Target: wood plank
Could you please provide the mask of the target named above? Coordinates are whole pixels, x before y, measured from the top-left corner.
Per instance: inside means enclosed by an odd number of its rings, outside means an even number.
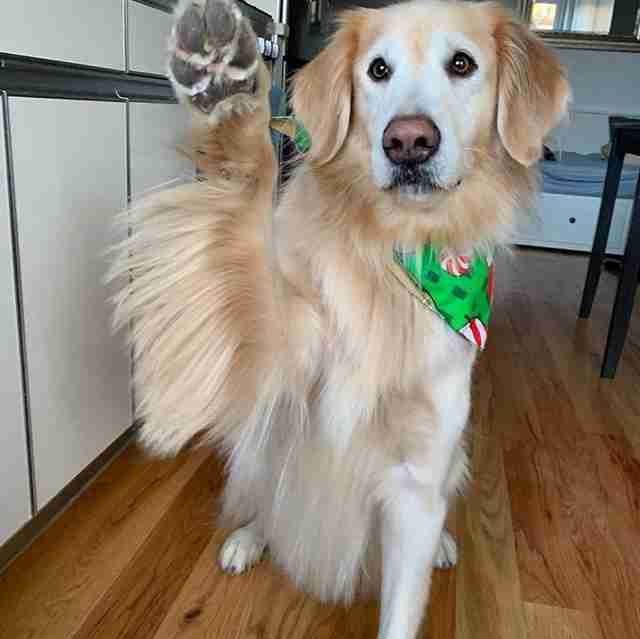
[[[210,454],[206,450],[184,454],[175,460],[151,461],[133,445],[126,450],[52,526],[43,536],[39,539],[0,576],[0,637],[15,639],[26,637],[33,639],[68,639],[79,628],[93,606],[133,558],[138,548],[149,535],[185,485]]]
[[[511,449],[505,453],[505,464],[510,490],[514,528],[523,600],[557,606],[590,608],[594,607],[593,592],[586,578],[584,563],[581,559],[580,551],[568,536],[564,535],[563,518],[567,517],[564,511],[574,501],[571,486],[564,477],[561,461],[541,445],[528,445]]]
[[[525,604],[524,607],[527,626],[530,639],[603,639],[596,620],[593,615],[585,612],[535,604]]]
[[[562,479],[572,463],[580,427],[571,402],[563,386],[558,384],[558,378],[542,335],[544,329],[538,325],[538,334],[532,329],[540,320],[530,316],[534,309],[526,308],[513,321],[509,318],[511,340],[517,343],[518,357],[498,356],[492,368],[497,386],[516,397],[518,408],[506,408],[505,419],[511,420],[509,430],[503,433],[503,455],[511,502],[512,519],[519,566],[522,595],[525,600],[572,608],[579,601],[590,599],[592,594],[579,571],[580,564],[571,544],[563,546],[558,544],[564,503],[571,503],[573,496],[561,490],[568,485]],[[509,316],[528,302],[524,294],[514,291],[505,314]],[[534,350],[544,361],[544,372],[531,360]],[[571,428],[559,429],[557,424],[572,424]],[[504,413],[506,401],[499,404],[499,412]],[[558,559],[549,566],[549,553]],[[536,340],[532,342],[529,335],[536,335]],[[520,322],[520,315],[527,316]],[[547,444],[553,447],[550,453]]]
[[[433,574],[429,604],[422,634],[422,639],[441,639],[445,637],[453,637],[455,633],[456,619],[457,589],[457,578],[458,568],[444,570],[436,570]],[[455,534],[453,529],[450,530],[458,540],[460,534]]]
[[[551,302],[543,300],[546,291],[532,287],[517,293],[518,303],[510,305],[508,313],[512,321],[514,338],[519,342],[526,364],[527,386],[524,392],[530,395],[531,404],[528,419],[535,424],[534,429],[516,425],[517,436],[505,445],[505,467],[509,484],[524,600],[589,611],[596,615],[604,637],[640,636],[640,614],[637,603],[640,574],[638,561],[629,556],[629,549],[637,543],[640,530],[638,511],[640,500],[640,467],[625,433],[612,410],[597,368],[589,366],[590,351],[582,342],[569,339],[576,320],[556,298]],[[556,275],[554,287],[562,292],[560,300],[569,289],[560,273]],[[505,377],[510,376],[508,367],[499,373]],[[510,369],[522,364],[512,360]]]
[[[349,637],[376,638],[378,609],[376,602],[361,602],[347,608],[322,604],[298,590],[287,577],[267,560],[260,563],[247,574],[235,577],[222,574],[215,561],[219,549],[229,531],[220,529],[214,535],[155,635],[153,639],[199,639],[203,637],[222,638],[258,636],[264,639],[287,637],[287,639]]]
[[[640,377],[640,304],[636,304],[620,368],[615,380],[602,380],[599,375],[618,277],[603,271],[598,294],[589,320],[577,319],[577,310],[585,277],[587,260],[582,256],[571,256],[525,251],[513,263],[515,280],[527,283],[520,287],[528,300],[528,310],[534,314],[539,333],[543,332],[551,347],[551,353],[559,372],[570,385],[574,406],[582,420],[582,428],[595,432],[624,433],[634,449],[636,457],[640,458],[640,394],[636,392]]]
[[[573,268],[559,269],[557,259],[553,262],[542,260],[541,265],[535,269],[538,278],[553,282],[551,295],[547,284],[529,286],[522,292],[524,308],[549,347],[549,356],[569,393],[569,398],[580,420],[581,430],[592,433],[625,434],[625,421],[640,421],[640,402],[635,401],[637,393],[625,393],[625,401],[614,408],[612,404],[612,392],[627,386],[634,376],[623,370],[614,383],[600,378],[599,373],[613,300],[613,285],[617,283],[610,274],[603,273],[603,289],[598,303],[594,307],[592,318],[585,320],[577,320],[577,307],[581,289],[575,284],[581,281],[581,269],[576,267],[583,262],[580,258],[568,261]],[[518,276],[521,280],[528,277],[526,258],[517,262]],[[626,345],[633,349],[633,339]]]
[[[74,635],[74,639],[129,638],[149,637],[154,634],[211,537],[212,532],[214,499],[220,492],[224,475],[222,465],[212,457],[199,467],[182,489],[126,567],[99,601]]]
[[[194,567],[190,576],[153,637],[157,639],[199,639],[205,636],[220,639],[235,637],[259,636],[263,639],[335,638],[347,636],[352,638],[373,639],[378,635],[379,607],[377,601],[360,601],[348,607],[324,605],[297,589],[283,573],[266,559],[247,574],[235,577],[222,574],[216,562],[217,554],[229,531],[218,528]],[[424,639],[435,639],[452,634],[455,621],[455,570],[435,571],[427,620],[421,634]]]

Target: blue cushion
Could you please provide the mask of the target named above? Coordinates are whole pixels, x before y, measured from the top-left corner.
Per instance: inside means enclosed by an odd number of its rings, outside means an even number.
[[[562,152],[560,161],[544,161],[540,163],[543,180],[543,191],[549,193],[577,195],[596,197],[601,197],[607,169],[607,161],[601,158],[600,154],[580,154],[572,152]],[[628,199],[633,198],[640,172],[640,168],[625,166],[622,170],[618,197]]]

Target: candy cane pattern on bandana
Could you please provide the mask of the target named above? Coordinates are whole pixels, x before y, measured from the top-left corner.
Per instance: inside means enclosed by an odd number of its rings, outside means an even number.
[[[442,250],[440,257],[440,265],[446,272],[455,277],[461,277],[469,272],[471,268],[472,259],[470,257],[463,255],[458,256],[446,250]]]
[[[453,330],[476,346],[482,349],[486,345],[488,323],[491,316],[491,300],[494,286],[492,256],[477,252],[471,255],[461,255],[452,250],[443,250],[426,243],[423,247],[407,248],[400,245],[394,246],[393,261],[393,270],[397,280],[411,291],[415,288],[417,297],[423,305],[438,314]]]
[[[488,337],[487,329],[480,319],[475,318],[462,328],[459,332],[469,340],[476,344],[480,349],[484,349],[487,341],[487,335]]]

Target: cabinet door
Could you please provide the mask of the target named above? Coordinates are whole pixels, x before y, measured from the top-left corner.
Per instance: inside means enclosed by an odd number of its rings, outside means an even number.
[[[173,21],[172,14],[132,0],[128,0],[128,10],[129,66],[132,71],[162,75],[166,75],[166,70],[168,58],[168,41]]]
[[[193,177],[193,166],[181,150],[188,143],[188,115],[183,105],[166,104],[130,103],[131,182],[133,198],[138,198],[153,189],[171,186]]]
[[[275,19],[277,19],[278,4],[278,0],[246,0],[248,4],[253,6],[271,15]]]
[[[0,52],[71,62],[79,64],[124,69],[124,39],[123,0],[29,0],[8,0],[2,3],[2,18],[0,22]]]
[[[0,427],[0,545],[30,518],[29,476],[27,458],[26,429],[23,410],[23,401],[14,278],[12,245],[8,199],[7,179],[5,159],[4,134],[2,125],[3,107],[0,102],[0,407],[2,414],[2,423]]]
[[[126,105],[118,103],[22,98],[10,98],[16,186],[17,214],[19,228],[26,351],[28,367],[34,458],[38,507],[42,507],[130,425],[130,359],[122,336],[111,333],[110,292],[103,282],[108,263],[105,252],[114,240],[113,216],[126,206]]]

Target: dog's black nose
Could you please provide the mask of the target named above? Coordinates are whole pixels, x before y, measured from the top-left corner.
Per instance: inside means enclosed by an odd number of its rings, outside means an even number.
[[[383,146],[386,156],[395,164],[409,163],[416,164],[423,163],[430,159],[437,151],[440,145],[441,139],[440,131],[433,121],[425,116],[412,115],[394,119],[388,125],[383,136]]]

